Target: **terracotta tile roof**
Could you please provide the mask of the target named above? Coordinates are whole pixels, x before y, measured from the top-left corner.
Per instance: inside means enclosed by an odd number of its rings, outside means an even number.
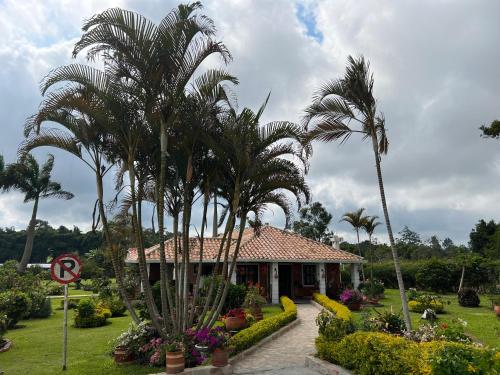
[[[295,233],[283,230],[270,226],[264,226],[257,232],[250,228],[244,230],[238,257],[238,261],[284,261],[317,262],[321,261],[330,262],[342,262],[347,263],[364,261],[364,259],[356,255],[301,236]],[[216,260],[221,242],[221,237],[215,238],[205,238],[203,259],[207,262],[212,262]],[[191,261],[197,261],[199,257],[199,240],[195,238],[190,238],[190,255]],[[159,244],[145,250],[148,262],[159,262]],[[165,241],[166,262],[172,262],[174,258],[174,243],[172,239]],[[137,249],[133,248],[128,250],[126,262],[137,262]],[[234,250],[235,240],[233,238],[230,252],[231,256]]]

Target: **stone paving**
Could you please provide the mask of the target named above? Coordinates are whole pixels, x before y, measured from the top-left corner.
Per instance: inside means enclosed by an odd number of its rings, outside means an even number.
[[[304,366],[306,355],[315,353],[314,341],[317,335],[317,328],[315,323],[315,319],[320,310],[312,304],[309,303],[305,304],[298,304],[298,316],[300,320],[299,324],[292,328],[276,339],[265,344],[247,357],[235,364],[234,374],[257,375],[257,374],[268,375],[317,375],[318,373]]]

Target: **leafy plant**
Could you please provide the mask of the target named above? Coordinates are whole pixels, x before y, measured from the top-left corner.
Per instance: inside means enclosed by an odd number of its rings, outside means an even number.
[[[467,307],[478,307],[480,303],[480,299],[477,293],[474,289],[470,288],[462,288],[458,293],[458,302],[460,306]]]
[[[384,284],[379,280],[373,279],[375,280],[369,280],[360,284],[358,288],[360,292],[367,296],[372,298],[379,297],[385,292]]]
[[[392,310],[379,312],[378,310],[374,309],[375,315],[369,316],[368,321],[373,329],[380,332],[384,332],[394,334],[398,334],[404,331],[405,327],[404,319],[400,313],[394,313]]]
[[[111,317],[111,311],[105,307],[97,305],[93,300],[85,299],[80,301],[76,310],[74,317],[74,323],[75,327],[80,328],[90,328],[102,326],[106,324],[107,319]]]
[[[244,301],[243,306],[250,308],[253,308],[260,307],[266,304],[266,300],[260,293],[260,291],[258,287],[251,287],[247,290]]]
[[[45,293],[41,292],[32,291],[29,296],[32,303],[29,316],[31,318],[47,318],[51,316],[52,312],[52,305],[50,300]]]
[[[236,308],[228,311],[228,312],[225,316],[225,318],[230,317],[234,317],[242,319],[246,319],[246,313],[244,309],[240,308]]]
[[[329,340],[336,341],[340,340],[347,335],[352,333],[356,330],[352,320],[345,320],[337,317],[325,310],[322,310],[318,315],[316,319],[316,324],[318,327],[319,334],[325,336]]]
[[[345,289],[340,296],[340,300],[346,305],[360,303],[363,301],[363,297],[360,292],[357,291],[352,289]]]
[[[425,294],[419,294],[417,297],[409,302],[409,309],[414,312],[421,313],[428,309],[432,309],[437,313],[443,313],[445,309],[444,308],[444,303],[442,299],[438,296]]]
[[[4,340],[3,336],[7,331],[9,321],[6,315],[4,315],[0,314],[0,346],[3,344]]]
[[[5,291],[7,292],[0,293],[0,311],[7,316],[8,320],[8,328],[12,328],[22,319],[28,316],[31,308],[31,301],[29,297],[26,293],[17,290]]]

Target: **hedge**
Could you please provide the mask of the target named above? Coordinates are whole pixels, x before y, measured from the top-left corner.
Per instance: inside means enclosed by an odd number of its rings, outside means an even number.
[[[438,300],[434,300],[430,302],[430,306],[420,301],[414,300],[408,302],[408,306],[410,311],[418,313],[423,313],[426,309],[430,307],[432,309],[438,314],[440,314],[444,312],[444,304]]]
[[[385,374],[389,375],[410,374],[418,375],[431,374],[437,375],[454,374],[500,374],[500,353],[493,350],[480,348],[470,345],[444,341],[437,341],[421,343],[417,343],[398,336],[376,332],[357,332],[343,338],[340,342],[329,341],[323,336],[319,336],[316,340],[316,347],[320,358],[339,365],[361,375],[376,374]]]
[[[283,295],[280,299],[284,311],[278,314],[255,323],[249,327],[239,332],[230,338],[229,342],[229,346],[233,348],[232,356],[252,346],[258,342],[281,328],[296,319],[297,315],[297,308],[293,301]]]
[[[350,310],[346,306],[339,303],[331,299],[324,295],[317,293],[313,293],[313,300],[315,301],[331,312],[335,314],[339,318],[348,321],[352,319],[352,314]]]

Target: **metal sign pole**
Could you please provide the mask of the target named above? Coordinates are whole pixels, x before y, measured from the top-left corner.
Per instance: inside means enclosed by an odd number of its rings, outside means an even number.
[[[68,305],[68,284],[64,284],[64,313],[63,334],[63,345],[62,366],[62,370],[66,370],[67,354],[67,327]]]

